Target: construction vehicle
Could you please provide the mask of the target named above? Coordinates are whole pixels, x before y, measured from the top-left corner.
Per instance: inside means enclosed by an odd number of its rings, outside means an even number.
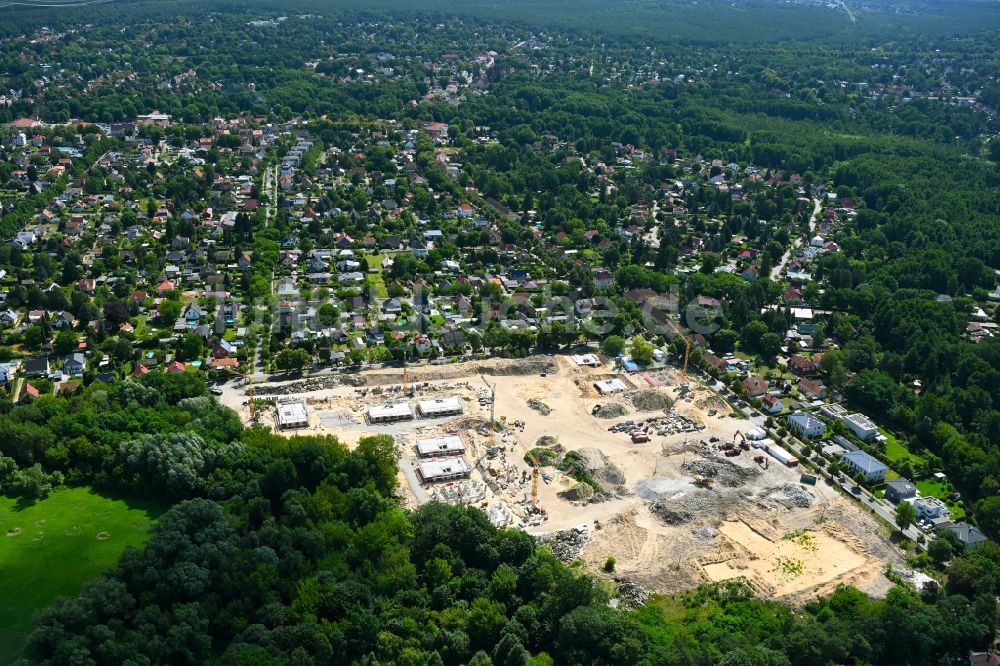
[[[697,474],[694,478],[694,482],[696,486],[704,488],[712,488],[714,481],[714,479],[698,475]]]
[[[766,470],[769,464],[769,459],[765,456],[759,455],[754,457],[754,462],[758,463],[762,468]]]
[[[800,483],[806,485],[810,485],[815,486],[817,483],[817,478],[815,475],[805,474],[800,475]]]
[[[650,441],[649,435],[644,432],[635,432],[631,434],[631,441],[634,443],[645,443]]]
[[[735,457],[740,455],[741,451],[739,448],[729,448],[724,451],[724,455],[727,457]]]

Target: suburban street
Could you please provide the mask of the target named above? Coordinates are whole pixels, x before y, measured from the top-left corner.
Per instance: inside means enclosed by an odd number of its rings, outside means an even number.
[[[795,253],[803,244],[804,238],[799,235],[791,244],[783,256],[781,261],[772,268],[770,278],[773,281],[777,281],[784,269]],[[822,210],[820,198],[813,198],[814,209],[810,217],[808,237],[805,242],[812,238],[816,228],[816,222]]]

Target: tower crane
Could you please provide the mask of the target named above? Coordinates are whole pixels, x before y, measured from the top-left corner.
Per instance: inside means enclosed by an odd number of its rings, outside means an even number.
[[[407,353],[405,348],[403,354],[402,384],[402,393],[407,394],[408,383],[407,378]]]
[[[495,384],[491,385],[485,378],[485,376],[481,374],[481,378],[483,382],[490,391],[490,409],[489,432],[489,441],[488,445],[491,450],[494,446],[495,409],[496,395],[495,388],[496,388]]]

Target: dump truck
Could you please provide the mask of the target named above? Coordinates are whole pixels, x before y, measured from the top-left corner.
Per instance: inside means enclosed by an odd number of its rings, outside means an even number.
[[[813,475],[809,474],[802,474],[800,477],[800,483],[802,484],[815,486],[817,483],[817,477]]]

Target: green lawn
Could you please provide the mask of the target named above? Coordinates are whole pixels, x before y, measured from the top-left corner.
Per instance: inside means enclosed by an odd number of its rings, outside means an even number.
[[[943,497],[945,493],[945,485],[941,482],[931,479],[926,479],[921,481],[917,481],[916,485],[922,496],[935,497]]]
[[[880,428],[880,433],[886,437],[886,442],[885,453],[887,458],[891,461],[895,462],[907,457],[911,458],[915,464],[923,461],[922,456],[911,452],[897,440],[895,436]]]
[[[101,495],[87,487],[57,489],[45,500],[22,506],[16,499],[0,496],[0,573],[0,663],[11,663],[23,647],[25,637],[32,627],[33,614],[50,605],[57,597],[77,595],[84,583],[113,566],[127,545],[141,545],[146,540],[151,522],[161,513],[160,508]]]
[[[383,299],[388,299],[388,291],[383,274],[383,270],[381,264],[384,258],[384,254],[373,254],[367,256],[368,264],[370,269],[374,269],[375,273],[369,274],[375,287],[378,298]]]
[[[955,502],[948,498],[951,492],[947,490],[945,483],[932,479],[924,479],[926,480],[917,481],[916,485],[921,495],[927,497],[936,497],[944,501],[948,508],[952,513],[951,518],[955,523],[965,519],[965,512],[960,502]]]

